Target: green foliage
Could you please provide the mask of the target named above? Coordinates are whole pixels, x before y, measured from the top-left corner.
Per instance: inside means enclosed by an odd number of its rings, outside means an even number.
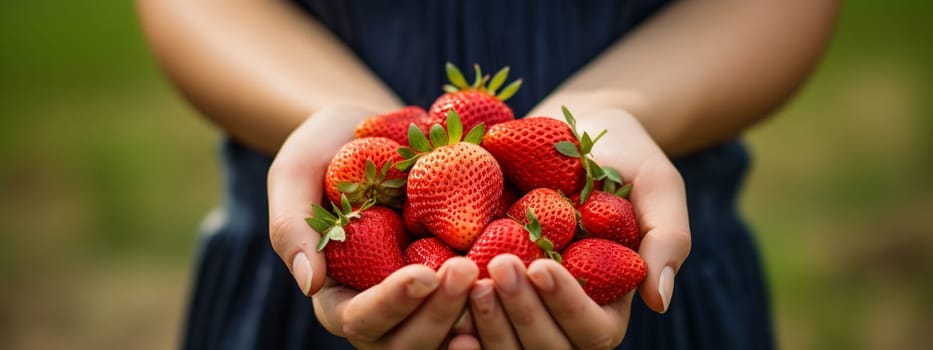
[[[460,70],[452,63],[448,62],[445,67],[446,73],[450,84],[443,85],[443,90],[448,93],[466,90],[482,91],[492,95],[501,101],[505,101],[512,97],[519,89],[522,84],[522,79],[518,79],[508,85],[500,92],[496,92],[506,80],[509,72],[509,67],[505,67],[501,69],[493,76],[491,81],[489,75],[483,75],[481,68],[478,64],[474,64],[474,82],[468,86],[466,79]]]
[[[485,123],[480,123],[470,130],[464,138],[464,142],[466,142],[479,145],[482,141],[485,134]]]
[[[455,88],[461,89],[468,86],[465,78],[460,70],[456,66],[449,62],[446,65],[446,73],[449,80]]]
[[[463,127],[461,119],[455,109],[450,109],[446,120],[447,126],[447,133],[449,136],[449,143],[443,143],[451,145],[458,143],[463,135]]]

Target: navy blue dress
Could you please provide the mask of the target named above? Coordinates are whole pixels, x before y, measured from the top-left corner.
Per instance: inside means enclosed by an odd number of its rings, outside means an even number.
[[[441,92],[440,87],[445,81],[443,65],[447,60],[465,68],[476,62],[490,70],[509,65],[514,77],[524,77],[525,85],[508,103],[520,117],[568,77],[603,51],[606,47],[663,7],[663,1],[466,1],[420,1],[310,0],[297,4],[335,33],[406,103],[427,107]],[[269,243],[265,176],[272,159],[227,139],[222,145],[226,192],[221,223],[202,234],[183,344],[186,349],[335,349],[352,348],[345,340],[332,336],[317,323],[310,299],[300,293],[287,269],[273,251]],[[627,337],[619,349],[769,349],[773,347],[768,301],[755,246],[736,209],[737,194],[749,161],[742,144],[733,141],[674,161],[686,182],[694,248],[676,278],[676,289],[667,315],[654,314],[636,296]]]

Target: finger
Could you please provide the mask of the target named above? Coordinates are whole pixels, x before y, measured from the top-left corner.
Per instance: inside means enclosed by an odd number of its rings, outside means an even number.
[[[460,316],[465,307],[469,290],[478,275],[478,267],[471,261],[462,257],[455,257],[446,261],[438,272],[440,285],[436,292],[390,336],[389,343],[400,348],[407,348],[420,349],[437,348],[451,332],[454,324]]]
[[[471,291],[470,296],[470,307],[475,320],[475,326],[479,340],[483,348],[488,349],[521,349],[520,345],[504,312],[501,307],[494,290],[494,282],[490,279],[483,279],[476,282]]]
[[[631,194],[631,199],[636,211],[636,216],[641,230],[645,233],[638,251],[647,264],[647,274],[645,280],[639,287],[639,293],[647,305],[656,312],[664,313],[668,310],[674,287],[674,276],[690,252],[691,241],[686,202],[686,195],[683,180],[674,167],[668,162],[657,162],[644,165],[634,180],[634,185]]]
[[[311,229],[305,221],[311,214],[311,203],[321,204],[323,177],[330,159],[342,145],[352,138],[352,129],[336,131],[328,124],[337,116],[355,120],[365,117],[366,112],[349,109],[333,108],[317,112],[293,131],[280,150],[270,168],[267,179],[268,187],[270,238],[273,248],[290,270],[303,294],[308,295],[314,294],[325,282],[326,268],[323,254],[315,251],[320,235]]]
[[[343,315],[347,305],[359,292],[355,290],[344,286],[328,278],[325,282],[324,286],[312,297],[315,315],[325,329],[336,336],[345,337],[343,330]]]
[[[564,349],[570,347],[570,343],[558,326],[548,313],[541,301],[535,289],[530,283],[526,276],[526,270],[521,260],[513,254],[503,254],[492,259],[488,265],[488,271],[495,284],[497,294],[508,318],[523,347],[533,349]]]
[[[475,336],[467,334],[460,334],[453,337],[450,341],[448,345],[448,350],[477,350],[481,349],[480,343]]]
[[[431,269],[421,264],[415,264],[406,266],[390,275],[382,282],[360,293],[348,303],[344,312],[343,330],[346,337],[366,342],[373,342],[380,338],[411,315],[432,292],[438,287],[439,283],[436,273]]]
[[[473,323],[473,319],[471,313],[468,309],[464,309],[461,315],[455,323],[452,331],[455,334],[471,334],[475,331]]]
[[[563,331],[575,348],[588,349],[603,349],[612,348],[621,343],[626,331],[630,309],[624,306],[630,304],[633,293],[629,293],[625,298],[606,307],[602,307],[595,303],[584,291],[577,280],[564,268],[558,263],[549,259],[540,259],[533,262],[528,269],[528,277],[537,290],[540,297],[546,306],[552,318],[557,321]]]

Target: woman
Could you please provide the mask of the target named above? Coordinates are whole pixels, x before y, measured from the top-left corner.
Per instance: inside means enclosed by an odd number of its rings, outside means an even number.
[[[385,4],[373,1],[139,0],[139,9],[149,41],[166,72],[190,101],[230,136],[223,149],[228,173],[225,223],[203,241],[184,342],[187,348],[410,348],[571,348],[676,349],[760,349],[773,347],[766,294],[754,245],[735,210],[735,197],[748,159],[735,137],[783,103],[813,68],[828,40],[837,8],[836,1],[768,1],[727,3],[705,0],[664,4],[660,1],[516,1],[404,1]],[[465,259],[451,259],[437,273],[422,266],[409,266],[396,272],[379,285],[360,294],[327,281],[323,255],[313,251],[319,236],[304,223],[311,203],[321,198],[320,178],[330,157],[350,138],[355,124],[374,113],[394,110],[405,104],[427,105],[439,94],[446,60],[465,66],[476,62],[488,70],[507,65],[527,83],[510,102],[516,114],[560,117],[559,105],[569,105],[583,130],[609,130],[592,152],[598,163],[616,168],[635,189],[631,194],[645,237],[639,252],[649,265],[647,277],[634,295],[602,308],[589,301],[569,274],[559,264],[541,259],[525,269],[513,256],[502,256],[489,263],[492,279],[476,280],[476,266]]]

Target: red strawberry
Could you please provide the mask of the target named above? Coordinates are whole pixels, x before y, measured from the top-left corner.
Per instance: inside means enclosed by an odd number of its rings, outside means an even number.
[[[588,156],[595,142],[604,135],[605,130],[594,139],[586,131],[582,135],[577,132],[575,120],[567,109],[563,108],[566,123],[546,117],[535,117],[506,122],[491,127],[482,142],[482,146],[495,156],[502,167],[507,180],[516,185],[520,191],[527,192],[537,188],[550,188],[565,193],[584,192],[584,199],[592,191],[595,181],[607,179],[622,182],[616,171],[600,167]]]
[[[406,264],[423,264],[437,271],[447,259],[458,255],[451,248],[435,237],[429,237],[416,240],[409,245],[404,252],[405,260]]]
[[[579,194],[572,197],[572,201],[576,204],[580,217],[580,225],[585,237],[607,239],[626,246],[632,249],[638,249],[641,239],[641,234],[637,222],[633,206],[629,201],[615,194],[599,191],[594,191],[587,201],[579,205]]]
[[[312,206],[314,217],[307,219],[310,226],[322,235],[316,250],[325,252],[328,276],[341,283],[359,290],[364,290],[380,282],[393,272],[405,265],[402,250],[403,245],[407,240],[402,221],[393,210],[385,207],[372,206],[372,199],[358,209],[353,209],[344,195],[341,207],[333,205],[336,215],[317,205]]]
[[[617,243],[607,240],[595,238],[585,238],[570,245],[562,254],[563,259],[562,263],[567,269],[579,282],[585,291],[597,304],[604,305],[617,300],[634,289],[645,278],[647,266],[643,259],[634,251]]]
[[[507,253],[517,255],[527,267],[534,260],[549,256],[559,261],[560,257],[545,240],[541,239],[541,225],[533,218],[530,223],[525,225],[509,218],[495,220],[488,225],[470,249],[466,256],[477,264],[480,271],[479,278],[484,278],[489,276],[487,268],[488,263],[497,255]]]
[[[502,123],[491,127],[483,139],[482,144],[499,162],[507,179],[524,193],[536,188],[550,188],[566,193],[577,193],[583,186],[585,173],[581,159],[563,155],[554,147],[557,142],[571,142],[575,147],[579,145],[569,125],[561,121],[545,117],[531,117]]]
[[[576,211],[570,200],[554,190],[546,188],[539,188],[531,191],[526,194],[510,207],[507,213],[508,216],[517,220],[522,223],[527,223],[526,213],[529,209],[533,211],[541,225],[543,237],[551,241],[555,250],[561,250],[571,241],[577,230]]]
[[[430,233],[421,222],[419,218],[415,215],[411,208],[411,201],[405,201],[403,205],[402,212],[402,218],[406,228],[409,234],[413,237],[417,237],[417,238],[430,236]]]
[[[423,131],[427,131],[430,125],[427,113],[423,108],[416,106],[407,106],[403,108],[389,113],[374,116],[367,119],[357,126],[355,133],[355,138],[372,137],[385,137],[393,140],[403,145],[408,145],[408,128],[413,123]]]
[[[331,161],[326,172],[324,184],[327,197],[331,202],[339,202],[344,192],[352,205],[360,205],[371,198],[376,200],[378,204],[399,206],[401,202],[400,198],[404,193],[405,178],[407,174],[395,168],[394,164],[403,160],[396,150],[401,146],[396,142],[385,137],[369,137],[352,140],[342,147]]]
[[[504,83],[509,71],[508,66],[497,72],[487,86],[488,76],[483,76],[478,65],[475,65],[475,80],[472,85],[468,85],[463,75],[456,66],[447,62],[446,71],[451,84],[443,86],[446,93],[438,98],[429,109],[429,124],[439,124],[446,126],[445,122],[449,110],[455,109],[460,115],[465,129],[470,129],[483,122],[488,126],[515,119],[512,110],[503,102],[512,96],[517,91],[521,84],[521,78],[505,87],[497,96],[496,91]]]
[[[510,185],[506,184],[503,189],[503,191],[495,217],[497,218],[501,218],[505,217],[509,209],[519,198],[519,193]]]
[[[466,142],[460,142],[463,129],[456,111],[450,110],[447,134],[439,124],[432,126],[430,143],[417,128],[411,127],[409,138],[412,148],[402,148],[398,150],[407,160],[398,165],[399,169],[411,168],[408,179],[407,193],[413,215],[419,218],[428,230],[456,250],[466,250],[489,222],[493,220],[499,203],[504,181],[501,170],[492,155],[478,145],[483,133],[483,126],[478,126],[469,132],[465,138]]]

